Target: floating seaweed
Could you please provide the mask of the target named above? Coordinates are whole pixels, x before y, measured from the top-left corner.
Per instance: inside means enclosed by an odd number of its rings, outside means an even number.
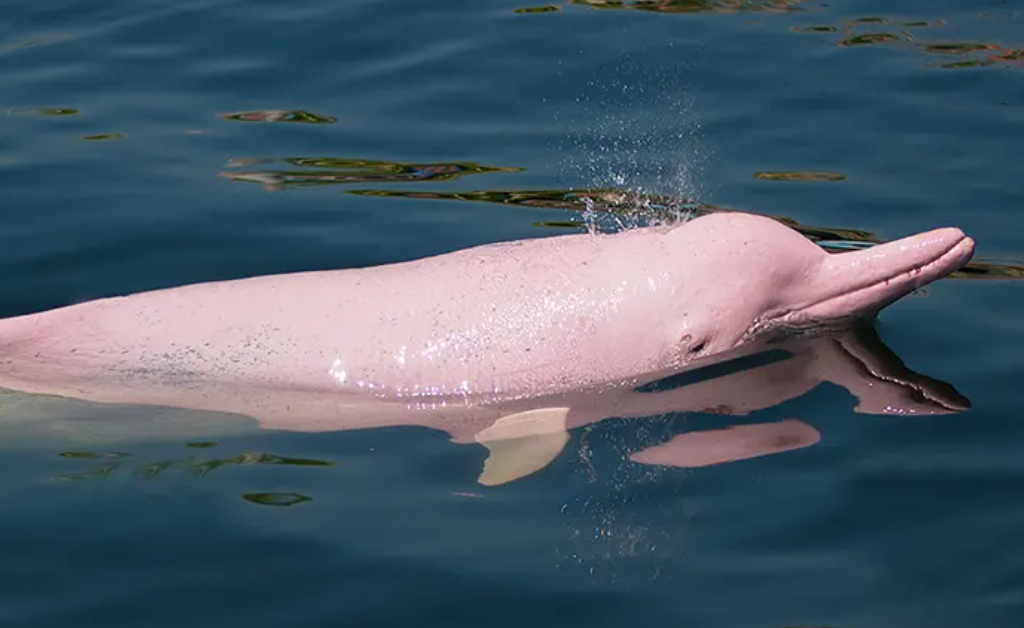
[[[891,43],[904,40],[905,38],[899,35],[885,32],[875,32],[851,36],[840,41],[837,45],[841,47],[861,46],[866,45],[884,43]]]
[[[959,43],[945,43],[923,44],[920,47],[925,51],[931,53],[961,55],[990,50],[996,50],[1000,47],[987,44],[968,42],[963,42]]]
[[[217,469],[227,466],[278,465],[309,467],[333,467],[335,462],[316,459],[289,457],[259,452],[246,451],[236,456],[203,460],[191,455],[185,458],[169,459],[146,463],[136,469],[135,474],[144,478],[153,479],[172,469],[179,469],[191,472],[201,477],[205,476]],[[108,477],[119,468],[119,463],[111,463],[110,460],[131,456],[127,453],[111,452],[68,451],[60,454],[61,457],[78,460],[104,461],[87,471],[67,473],[56,476],[60,479],[91,479]],[[193,442],[186,445],[194,449],[208,449],[217,445],[212,442]]]
[[[486,166],[470,162],[433,163],[406,163],[374,160],[316,157],[284,158],[283,162],[302,169],[296,170],[275,169],[271,170],[230,171],[221,172],[221,176],[237,181],[261,183],[267,190],[276,191],[291,187],[301,187],[357,183],[443,181],[453,180],[468,175],[491,173],[506,173],[521,172],[523,168]],[[255,160],[232,160],[229,165],[252,165]]]
[[[980,42],[918,42],[911,30],[944,27],[946,20],[895,20],[884,17],[872,16],[847,20],[838,25],[827,25],[800,27],[792,27],[793,31],[803,33],[842,33],[842,38],[835,44],[840,47],[849,48],[873,45],[894,45],[905,46],[932,55],[961,57],[957,60],[930,64],[941,68],[950,69],[984,67],[1000,64],[1024,64],[1024,49],[1007,47],[995,44]],[[895,27],[899,31],[880,31],[860,32],[865,27],[876,28],[881,25]]]
[[[879,16],[867,16],[869,17],[856,18],[845,20],[837,25],[822,25],[798,27],[794,27],[790,30],[802,33],[841,32],[848,38],[858,36],[867,38],[863,43],[877,43],[885,41],[894,41],[902,38],[891,33],[874,33],[880,37],[872,37],[872,34],[862,35],[858,33],[858,29],[865,26],[875,27],[880,25],[884,25],[906,30],[908,29],[937,28],[945,26],[945,20],[914,20],[910,21],[896,20]],[[902,32],[903,37],[910,38],[908,32]]]
[[[965,60],[937,64],[940,68],[949,69],[955,69],[992,66],[999,64],[1017,64],[1024,67],[1024,49],[1016,48],[1007,48],[996,45],[962,43],[960,44],[932,44],[929,51],[941,54],[952,54],[960,56],[975,56]],[[988,52],[987,56],[977,57],[978,52]]]
[[[49,107],[41,108],[19,108],[7,110],[11,114],[20,114],[46,116],[50,117],[76,115],[80,113],[78,109],[71,108]]]
[[[835,182],[844,181],[848,178],[841,173],[831,172],[797,171],[788,171],[786,172],[759,172],[755,173],[754,177],[761,180],[776,181],[824,182]]]
[[[829,33],[838,31],[836,27],[828,25],[822,26],[814,26],[792,27],[793,32],[806,33]]]
[[[546,5],[544,6],[526,7],[515,9],[513,13],[522,14],[532,14],[541,13],[556,12],[560,10],[558,6],[552,5]]]
[[[946,20],[918,20],[896,19],[883,16],[866,16],[845,20],[838,24],[824,24],[789,27],[792,31],[800,33],[835,34],[841,36],[835,45],[844,48],[856,48],[881,45],[905,46],[929,54],[969,57],[952,61],[928,64],[947,69],[985,67],[1000,64],[1014,64],[1024,67],[1024,49],[984,43],[917,43],[913,31],[945,27]],[[722,14],[747,12],[788,13],[807,11],[803,6],[807,0],[570,0],[569,4],[604,10],[628,10],[665,13],[713,13]],[[545,12],[558,9],[554,4],[546,7],[524,8],[516,12]],[[886,26],[891,30],[879,30]]]
[[[82,139],[88,141],[107,141],[123,139],[126,137],[124,134],[118,133],[108,133],[106,134],[97,134],[93,135],[83,136]]]
[[[249,493],[242,496],[245,500],[258,505],[267,506],[285,507],[294,505],[305,502],[312,501],[311,497],[297,493],[280,493]]]
[[[128,456],[131,454],[119,452],[100,452],[78,451],[67,451],[59,454],[60,457],[74,459],[114,459]]]
[[[98,465],[86,471],[80,472],[71,472],[54,475],[54,479],[62,481],[83,481],[101,479],[109,476],[118,469],[118,464],[107,464],[103,465]]]

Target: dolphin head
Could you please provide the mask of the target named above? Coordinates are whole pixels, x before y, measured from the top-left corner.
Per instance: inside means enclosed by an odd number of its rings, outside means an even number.
[[[937,229],[858,251],[830,254],[796,231],[771,218],[736,212],[709,214],[672,229],[668,234],[676,268],[683,268],[689,284],[677,287],[672,334],[679,352],[677,362],[686,362],[784,332],[805,332],[809,330],[840,327],[859,319],[871,319],[883,308],[911,292],[956,271],[970,260],[975,242],[957,228]]]

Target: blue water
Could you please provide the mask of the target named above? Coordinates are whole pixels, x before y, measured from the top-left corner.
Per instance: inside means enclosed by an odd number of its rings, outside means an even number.
[[[803,225],[863,230],[885,240],[951,223],[977,239],[979,258],[1017,264],[1024,256],[1024,14],[1010,3],[987,0],[784,2],[578,2],[535,13],[515,12],[528,0],[370,1],[95,0],[91,2],[6,0],[0,21],[0,315],[11,316],[117,294],[235,277],[389,263],[499,240],[558,235],[572,227],[539,225],[583,220],[565,191],[610,188],[791,218]],[[742,419],[703,414],[605,421],[575,432],[562,455],[541,472],[496,488],[478,486],[484,448],[452,444],[443,434],[411,428],[313,434],[258,431],[245,421],[127,408],[85,408],[45,399],[0,406],[0,626],[13,626],[548,626],[676,625],[710,627],[832,626],[921,628],[1019,626],[1024,606],[1024,426],[1019,419],[1020,382],[1024,372],[1024,282],[947,279],[885,311],[876,329],[908,368],[949,383],[972,403],[970,411],[936,418],[855,414],[855,397],[833,384]],[[625,455],[672,433],[796,417],[820,431],[822,442],[804,449],[691,471],[630,463]],[[551,191],[555,206],[458,200],[456,191]],[[833,172],[825,181],[782,181],[756,176],[768,172]]]

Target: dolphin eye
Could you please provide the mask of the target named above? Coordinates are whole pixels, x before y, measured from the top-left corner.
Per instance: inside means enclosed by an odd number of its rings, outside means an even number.
[[[684,346],[689,345],[685,352],[689,354],[696,354],[701,352],[707,347],[707,340],[706,338],[692,345],[689,344],[693,337],[691,334],[687,333],[681,337],[681,343]]]

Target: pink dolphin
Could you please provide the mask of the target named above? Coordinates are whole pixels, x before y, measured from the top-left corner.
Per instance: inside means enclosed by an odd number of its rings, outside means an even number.
[[[936,230],[866,250],[830,255],[791,229],[771,219],[745,214],[714,214],[673,227],[637,229],[613,235],[574,235],[488,245],[407,263],[361,269],[281,275],[195,285],[90,302],[0,322],[0,386],[21,390],[103,397],[110,387],[127,395],[134,386],[144,397],[163,386],[172,398],[180,389],[201,383],[291,391],[318,391],[408,400],[450,397],[492,402],[630,382],[640,374],[678,368],[741,345],[778,329],[827,326],[855,317],[869,317],[898,298],[961,267],[972,255],[974,242],[957,229]]]
[[[902,296],[963,266],[972,256],[974,243],[957,229],[941,229],[861,251],[829,255],[790,228],[768,218],[734,213],[706,215],[679,226],[638,229],[614,235],[572,235],[490,245],[411,262],[371,268],[283,275],[204,284],[102,300],[0,321],[0,387],[95,401],[204,409],[249,415],[272,427],[309,430],[349,429],[385,425],[432,424],[448,431],[457,439],[492,443],[545,432],[560,434],[587,411],[569,412],[553,401],[575,391],[627,390],[652,374],[687,370],[751,348],[780,330],[839,326],[857,318],[869,318]]]

